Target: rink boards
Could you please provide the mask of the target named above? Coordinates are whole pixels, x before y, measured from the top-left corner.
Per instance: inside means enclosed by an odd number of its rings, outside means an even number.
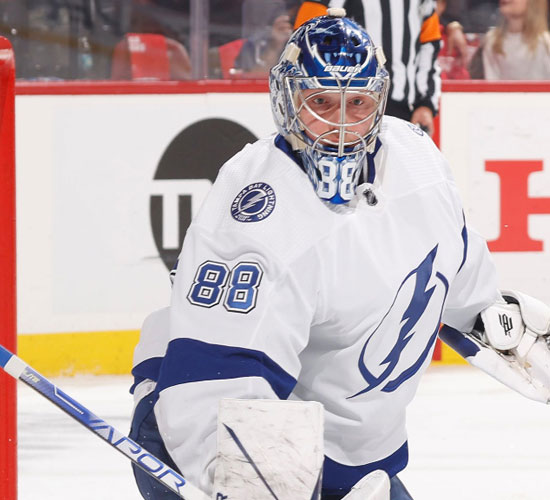
[[[141,322],[149,312],[168,304],[170,292],[169,271],[176,257],[188,224],[205,197],[221,163],[245,143],[274,132],[265,83],[198,83],[178,84],[18,85],[16,103],[18,329],[19,355],[46,375],[86,373],[128,373]],[[488,239],[499,270],[502,288],[521,289],[550,303],[550,217],[550,131],[547,120],[550,115],[550,84],[456,85],[446,87],[441,104],[440,145],[451,164],[465,203],[467,219]],[[459,358],[438,345],[435,360],[452,364]]]

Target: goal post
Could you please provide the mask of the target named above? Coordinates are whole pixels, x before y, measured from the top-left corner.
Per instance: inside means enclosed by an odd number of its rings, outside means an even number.
[[[14,98],[15,66],[13,50],[9,40],[0,36],[0,343],[13,352],[16,352],[16,268],[15,211],[15,126],[14,122],[15,106]],[[16,380],[0,370],[0,491],[2,500],[17,500],[17,438],[16,413]]]

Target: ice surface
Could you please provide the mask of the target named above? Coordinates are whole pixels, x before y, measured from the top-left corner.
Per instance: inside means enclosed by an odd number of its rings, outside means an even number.
[[[465,366],[436,366],[429,369],[408,412],[410,460],[408,468],[399,475],[416,500],[550,500],[550,407],[526,400],[475,369]],[[19,383],[19,500],[137,500],[141,498],[134,483],[129,460],[24,384]],[[132,379],[128,376],[78,376],[52,379],[57,386],[124,434],[128,434],[132,402],[128,389]]]

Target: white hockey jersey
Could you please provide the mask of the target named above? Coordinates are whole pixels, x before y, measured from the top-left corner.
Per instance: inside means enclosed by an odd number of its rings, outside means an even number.
[[[385,116],[376,153],[370,156],[365,180],[348,206],[331,206],[318,199],[307,176],[285,148],[282,138],[269,137],[247,146],[223,166],[209,196],[187,232],[177,270],[170,307],[148,318],[135,357],[136,383],[148,378],[157,383],[156,418],[168,451],[185,476],[207,492],[212,488],[216,442],[215,436],[218,401],[224,397],[247,398],[287,398],[321,401],[325,410],[325,460],[323,493],[340,495],[369,471],[381,468],[393,476],[406,466],[408,455],[404,413],[416,390],[421,375],[429,364],[441,321],[461,331],[470,331],[479,312],[499,298],[494,267],[483,238],[466,228],[461,203],[447,163],[429,137],[407,122]]]

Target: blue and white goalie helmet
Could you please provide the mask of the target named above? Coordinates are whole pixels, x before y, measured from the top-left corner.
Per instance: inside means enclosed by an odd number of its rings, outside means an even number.
[[[312,19],[297,29],[289,39],[278,63],[270,72],[270,89],[272,112],[279,132],[301,156],[304,166],[319,198],[335,204],[347,203],[354,197],[361,171],[366,164],[366,154],[373,151],[386,104],[390,76],[384,67],[385,59],[381,48],[377,48],[365,30],[353,21],[344,17],[344,9],[329,9],[328,15]]]

